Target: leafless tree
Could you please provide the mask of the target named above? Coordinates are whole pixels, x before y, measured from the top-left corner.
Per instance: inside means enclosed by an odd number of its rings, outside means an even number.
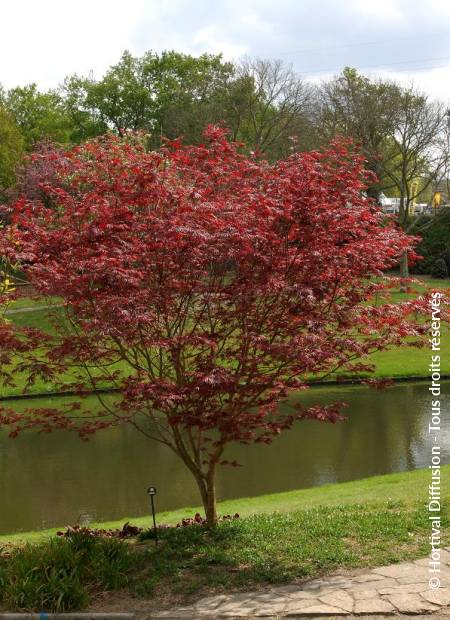
[[[441,179],[449,164],[449,151],[446,147],[448,126],[447,108],[441,102],[429,101],[427,96],[417,91],[413,86],[401,90],[396,111],[393,117],[394,129],[385,146],[382,161],[383,173],[392,183],[400,198],[398,222],[409,233],[414,226],[416,231],[420,229],[410,210],[410,206],[422,195]],[[404,278],[409,276],[407,255],[403,255],[400,265],[400,275]]]
[[[282,151],[290,147],[289,137],[295,136],[301,141],[311,138],[305,134],[312,129],[310,123],[312,100],[312,87],[302,81],[292,68],[279,60],[244,59],[236,66],[235,84],[239,84],[241,88],[240,96],[236,97],[236,112],[235,137],[241,137],[251,148],[276,157],[282,155]]]
[[[367,166],[378,178],[369,189],[369,195],[377,200],[380,192],[388,189],[383,175],[382,156],[384,145],[395,129],[394,119],[399,97],[399,86],[393,82],[384,80],[372,80],[360,74],[355,69],[347,68],[341,74],[321,84],[317,90],[317,104],[315,108],[315,122],[321,142],[326,145],[338,135],[351,137],[361,149],[367,159]]]

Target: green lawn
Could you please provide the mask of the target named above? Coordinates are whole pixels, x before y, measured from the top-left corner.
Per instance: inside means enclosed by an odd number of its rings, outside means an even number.
[[[198,525],[160,530],[160,543],[156,546],[148,536],[137,541],[123,542],[113,539],[95,539],[78,536],[72,539],[47,539],[51,532],[26,534],[0,538],[0,545],[27,540],[36,544],[6,546],[6,553],[0,553],[0,601],[7,609],[61,611],[84,608],[98,597],[102,601],[106,591],[121,591],[119,604],[125,594],[150,598],[154,607],[186,602],[203,595],[312,578],[339,570],[388,564],[425,556],[429,550],[430,525],[426,508],[426,495],[430,475],[428,469],[372,478],[359,481],[254,498],[229,501],[220,504],[220,513],[240,513],[240,518],[222,522],[212,531]],[[443,485],[442,546],[450,543],[449,485]],[[194,508],[158,515],[158,522],[175,523],[183,516],[193,515]],[[132,520],[134,524],[148,525],[149,518]],[[450,475],[450,464],[442,468],[442,476]],[[112,527],[120,523],[108,523],[101,526]]]
[[[429,376],[427,371],[430,360],[430,348],[426,346],[422,349],[402,347],[397,347],[387,351],[373,354],[370,359],[376,366],[375,377],[388,377],[392,378]],[[450,280],[434,279],[420,276],[420,283],[411,283],[412,293],[402,293],[393,289],[392,300],[398,302],[413,298],[432,288],[449,292]],[[441,357],[441,373],[450,377],[450,356],[444,354],[450,350],[450,328],[442,323],[441,349],[443,353]]]

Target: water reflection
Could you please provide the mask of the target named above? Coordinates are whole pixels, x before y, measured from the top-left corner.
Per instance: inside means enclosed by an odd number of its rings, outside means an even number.
[[[132,429],[125,428],[104,430],[86,444],[67,432],[44,435],[28,433],[13,441],[0,434],[0,533],[32,529],[75,522],[81,515],[88,514],[97,519],[110,519],[147,514],[148,510],[145,489],[150,482],[158,486],[158,510],[199,504],[197,492],[190,475],[172,452],[163,446],[149,441]],[[428,466],[429,453],[427,430],[430,401],[426,383],[407,383],[379,392],[363,387],[350,387],[317,388],[301,396],[304,403],[324,403],[344,400],[349,403],[347,422],[334,425],[305,421],[275,440],[271,446],[231,446],[227,457],[243,463],[241,468],[221,468],[218,479],[218,495],[222,499],[295,489]],[[442,428],[450,429],[450,382],[443,383],[442,412]],[[443,431],[441,438],[443,462],[450,462],[450,436]],[[15,402],[16,409],[38,403]],[[39,402],[39,406],[50,405],[50,398]]]

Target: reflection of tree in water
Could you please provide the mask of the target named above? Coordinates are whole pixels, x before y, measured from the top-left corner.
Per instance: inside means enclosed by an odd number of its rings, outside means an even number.
[[[158,484],[158,510],[198,504],[199,498],[189,476],[172,452],[159,444],[153,444],[129,427],[105,430],[88,443],[80,442],[75,435],[59,433],[47,435],[26,434],[13,441],[0,434],[0,532],[39,527],[45,522],[49,525],[61,525],[75,521],[81,513],[93,514],[102,520],[147,514],[148,510],[145,488],[151,483]],[[344,401],[349,403],[347,422],[334,425],[310,421],[298,423],[293,430],[276,439],[271,446],[233,446],[227,454],[242,463],[242,468],[221,468],[218,484],[220,498],[255,495],[365,477],[372,475],[427,466],[429,457],[428,433],[427,429],[430,403],[427,383],[419,384],[402,384],[380,392],[361,387],[318,388],[301,396],[305,404]],[[450,462],[450,431],[441,431],[443,462]],[[442,398],[443,430],[449,427],[448,396]],[[17,408],[34,405],[17,402]],[[450,383],[446,381],[444,390],[450,392]]]

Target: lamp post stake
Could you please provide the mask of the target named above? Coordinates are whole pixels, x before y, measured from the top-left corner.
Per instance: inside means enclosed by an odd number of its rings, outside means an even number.
[[[153,525],[155,541],[156,545],[158,543],[158,539],[156,521],[155,514],[154,497],[156,494],[156,487],[152,486],[148,486],[147,493],[150,497],[152,513],[153,521]]]

